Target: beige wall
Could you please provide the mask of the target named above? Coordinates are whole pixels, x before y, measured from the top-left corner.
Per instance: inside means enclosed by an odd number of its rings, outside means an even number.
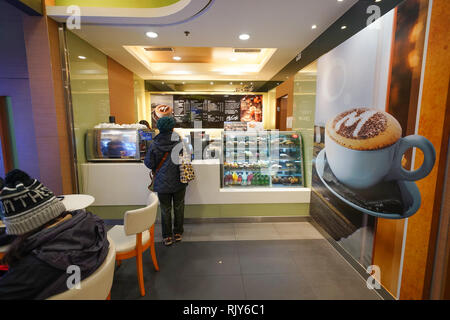
[[[107,60],[108,70],[108,80],[110,100],[110,114],[116,117],[116,123],[127,124],[135,123],[137,121],[136,116],[134,89],[134,74],[130,71],[108,56]]]

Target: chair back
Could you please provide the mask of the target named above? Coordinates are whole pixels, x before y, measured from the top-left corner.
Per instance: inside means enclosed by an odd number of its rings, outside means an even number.
[[[155,223],[156,219],[158,206],[159,202],[156,193],[151,193],[148,199],[146,207],[140,209],[128,211],[125,213],[124,220],[124,230],[126,235],[132,235],[137,234],[143,232],[147,230]]]
[[[106,300],[112,288],[115,265],[116,249],[113,241],[108,236],[109,244],[109,251],[107,256],[101,266],[92,274],[80,283],[80,289],[72,289],[51,297],[47,300]]]

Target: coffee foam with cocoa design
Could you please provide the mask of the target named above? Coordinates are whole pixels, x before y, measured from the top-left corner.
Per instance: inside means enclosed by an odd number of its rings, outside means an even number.
[[[357,150],[373,150],[383,148],[394,144],[401,136],[401,127],[397,120],[390,114],[380,110],[367,108],[356,108],[341,113],[332,119],[329,120],[326,126],[326,132],[333,140],[345,147]]]

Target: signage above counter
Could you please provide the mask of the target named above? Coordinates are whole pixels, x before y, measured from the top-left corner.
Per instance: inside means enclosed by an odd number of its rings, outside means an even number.
[[[224,128],[224,122],[262,122],[263,106],[262,95],[196,95],[192,94],[180,95],[167,95],[151,94],[151,108],[152,128],[156,127],[156,123],[159,118],[166,116],[173,116],[176,121],[176,126],[180,128],[195,128],[195,123],[200,122],[202,128]]]

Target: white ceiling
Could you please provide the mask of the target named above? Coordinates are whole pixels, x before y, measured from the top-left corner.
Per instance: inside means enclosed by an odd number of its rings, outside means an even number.
[[[131,26],[126,24],[116,25],[109,25],[82,24],[81,30],[72,30],[79,36],[144,79],[179,80],[247,80],[264,81],[269,80],[290,61],[358,1],[356,0],[345,0],[341,2],[334,0],[216,0],[207,12],[193,20],[179,25],[161,27]],[[126,50],[123,46],[154,46],[215,47],[254,48],[276,48],[276,51],[258,74],[240,75],[225,75],[218,73],[204,71],[187,75],[166,75],[153,73],[142,63]],[[144,35],[149,31],[158,32],[159,38],[151,39]],[[238,36],[243,33],[247,33],[252,37],[246,41],[239,40]],[[189,38],[184,35],[185,30],[190,31]],[[312,30],[311,25],[317,25],[316,29]],[[180,71],[184,67],[181,60]]]

